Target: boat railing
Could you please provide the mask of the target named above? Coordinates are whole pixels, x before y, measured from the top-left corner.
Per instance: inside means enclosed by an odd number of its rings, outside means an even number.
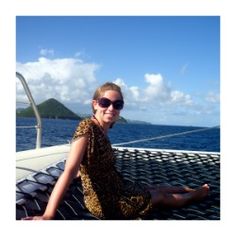
[[[20,103],[29,104],[32,108],[35,115],[37,124],[34,126],[16,126],[16,128],[36,128],[37,135],[36,138],[36,149],[39,148],[41,148],[42,132],[42,125],[41,118],[39,112],[35,103],[32,95],[25,79],[19,72],[16,72],[16,76],[20,81],[23,87],[29,101],[29,103],[24,102],[20,102]]]

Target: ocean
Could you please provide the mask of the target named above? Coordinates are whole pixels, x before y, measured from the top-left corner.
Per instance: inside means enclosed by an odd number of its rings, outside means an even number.
[[[145,141],[138,143],[132,143],[121,146],[125,147],[149,148],[164,149],[184,150],[199,151],[220,152],[220,128],[218,127],[210,129],[203,129],[203,127],[185,126],[140,124],[133,124],[115,124],[113,128],[109,132],[108,136],[112,144],[128,142],[136,140],[145,139]],[[76,128],[80,121],[72,120],[50,119],[42,119],[42,147],[64,144],[70,141]],[[26,129],[16,128],[16,151],[21,151],[35,148],[36,136],[36,129]],[[22,126],[35,125],[36,123],[35,118],[16,118],[16,126]],[[171,137],[171,134],[183,133],[181,132],[186,132],[186,134]],[[147,140],[154,137],[158,139]],[[201,132],[188,132],[191,131],[196,131],[198,130]]]

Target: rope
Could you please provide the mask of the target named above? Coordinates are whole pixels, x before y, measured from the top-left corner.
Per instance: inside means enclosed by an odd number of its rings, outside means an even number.
[[[37,128],[37,124],[36,126],[16,126],[16,128],[25,128],[23,129],[28,128]]]
[[[170,138],[171,137],[183,135],[193,133],[200,132],[216,128],[218,128],[221,126],[216,126],[212,127],[204,128],[201,129],[193,130],[177,133],[170,134],[166,135],[160,136],[149,138],[142,139],[131,141],[119,143],[113,144],[113,146],[119,146],[123,145],[136,143],[149,141],[154,140],[166,138]]]

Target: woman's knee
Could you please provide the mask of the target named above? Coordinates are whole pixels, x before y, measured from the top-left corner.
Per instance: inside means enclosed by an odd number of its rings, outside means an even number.
[[[163,202],[165,198],[165,193],[162,192],[155,189],[151,189],[150,191],[152,203],[154,207],[155,206],[161,205],[162,201]]]

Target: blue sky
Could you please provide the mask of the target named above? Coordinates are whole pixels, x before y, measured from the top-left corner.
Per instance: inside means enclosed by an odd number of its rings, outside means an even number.
[[[216,16],[99,16],[57,16],[17,16],[16,21],[16,66],[18,71],[25,75],[37,103],[41,102],[51,97],[55,97],[74,111],[80,113],[90,113],[90,101],[96,87],[106,81],[113,81],[121,86],[125,97],[125,107],[121,115],[128,119],[136,119],[158,124],[206,126],[220,125],[220,17]],[[22,91],[17,84],[18,93],[17,97],[21,97]]]

